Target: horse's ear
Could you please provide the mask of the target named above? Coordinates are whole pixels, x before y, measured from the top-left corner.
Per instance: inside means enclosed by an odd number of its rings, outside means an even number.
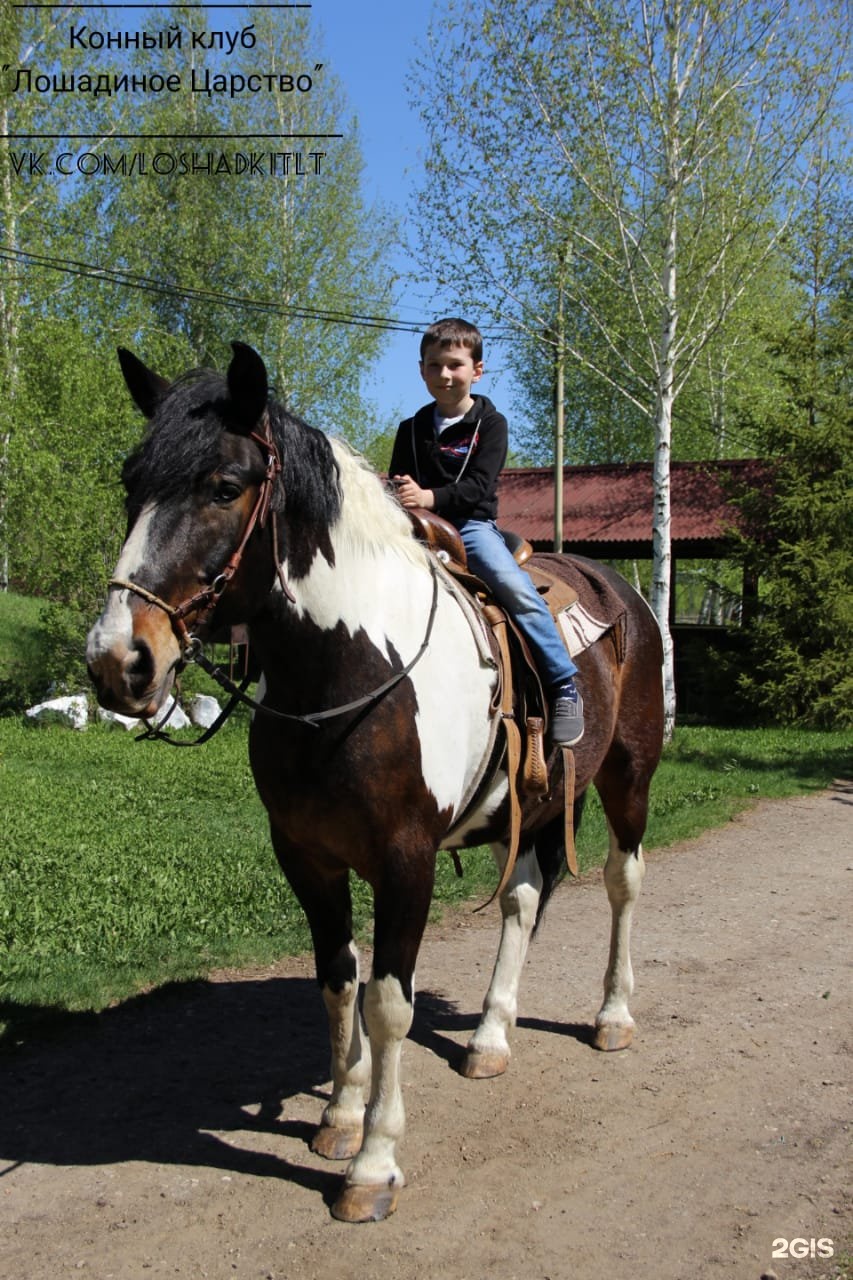
[[[148,368],[134,355],[128,349],[118,348],[118,357],[126,384],[135,403],[145,416],[150,419],[154,414],[160,402],[170,387],[169,382]]]
[[[239,420],[250,430],[256,426],[267,404],[268,394],[268,383],[266,367],[260,355],[249,345],[239,342],[232,342],[233,357],[227,375],[229,395]]]

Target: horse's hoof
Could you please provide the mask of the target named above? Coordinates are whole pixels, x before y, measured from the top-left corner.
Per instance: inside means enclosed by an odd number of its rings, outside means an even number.
[[[634,1027],[612,1023],[606,1023],[596,1026],[593,1044],[596,1049],[608,1052],[624,1050],[630,1047],[633,1039]]]
[[[472,1049],[468,1049],[460,1067],[460,1074],[466,1079],[484,1079],[499,1076],[506,1072],[509,1060],[509,1054],[505,1052],[493,1051],[479,1051]]]
[[[343,1129],[327,1125],[321,1125],[315,1132],[310,1145],[312,1152],[330,1160],[350,1160],[361,1150],[363,1135],[362,1129]]]
[[[399,1193],[399,1187],[395,1185],[349,1185],[345,1184],[341,1193],[331,1208],[332,1215],[338,1220],[353,1223],[380,1221],[388,1217],[396,1210]]]

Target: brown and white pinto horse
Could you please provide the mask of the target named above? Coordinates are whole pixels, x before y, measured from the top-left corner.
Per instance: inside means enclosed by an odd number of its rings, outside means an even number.
[[[150,422],[146,437],[124,466],[129,530],[103,612],[88,636],[87,660],[101,705],[132,715],[151,717],[166,699],[176,673],[211,628],[246,622],[264,676],[248,744],[256,785],[268,811],[274,852],[308,917],[332,1040],[332,1093],[313,1143],[315,1152],[350,1162],[333,1213],[351,1222],[383,1218],[394,1210],[404,1178],[395,1152],[405,1124],[399,1074],[401,1046],[412,1022],[414,968],[433,889],[436,852],[490,842],[499,866],[507,859],[508,789],[500,758],[479,785],[493,747],[492,721],[496,674],[451,591],[411,535],[409,520],[377,476],[343,445],[298,420],[269,398],[265,365],[252,348],[236,343],[227,376],[201,370],[168,384],[126,351],[119,355],[130,393]],[[612,911],[612,936],[595,1041],[600,1048],[624,1048],[631,1040],[629,929],[644,870],[642,847],[650,782],[662,743],[661,644],[655,620],[642,600],[619,576],[600,568],[601,577],[625,604],[619,645],[607,634],[578,658],[588,729],[576,752],[578,796],[594,781],[612,833],[604,877]],[[562,787],[555,786],[523,833],[519,858],[500,900],[503,922],[499,951],[480,1022],[468,1045],[463,1074],[482,1077],[505,1070],[526,946],[563,866]],[[372,885],[375,907],[373,969],[358,1014],[358,959],[351,932],[350,870]]]

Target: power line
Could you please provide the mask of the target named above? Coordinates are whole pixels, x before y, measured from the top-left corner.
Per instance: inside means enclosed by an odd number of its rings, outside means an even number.
[[[344,308],[314,308],[304,304],[285,305],[276,301],[254,298],[213,289],[202,289],[176,284],[118,267],[104,267],[97,264],[0,246],[0,258],[11,262],[20,259],[33,265],[84,279],[100,280],[121,287],[162,294],[191,301],[200,301],[236,309],[247,309],[278,315],[385,330],[391,332],[419,335],[432,323],[434,315],[426,319],[406,320],[398,316],[387,316],[351,311]],[[496,342],[512,339],[516,330],[509,328],[482,332],[485,340]]]
[[[16,264],[21,262],[80,278],[112,284],[118,287],[236,310],[248,310],[266,314],[415,335],[421,335],[431,321],[405,321],[398,318],[353,312],[342,309],[284,305],[277,302],[232,294],[218,290],[206,290],[171,284],[165,281],[120,268],[109,268],[90,263],[29,252],[25,250],[0,247],[0,259]],[[682,410],[679,416],[701,434],[717,437],[713,428],[700,421],[696,413]],[[490,341],[501,341],[513,336],[511,330],[506,333],[483,333],[484,338]],[[744,443],[740,434],[729,431],[729,438],[739,444]]]
[[[0,259],[15,263],[22,260],[35,266],[80,278],[93,280],[174,298],[222,306],[235,310],[251,310],[263,313],[395,332],[419,334],[430,321],[404,321],[394,317],[351,312],[341,308],[316,308],[303,305],[287,305],[268,299],[259,299],[212,289],[202,289],[176,284],[121,268],[105,267],[82,261],[34,253],[21,249],[0,248]]]

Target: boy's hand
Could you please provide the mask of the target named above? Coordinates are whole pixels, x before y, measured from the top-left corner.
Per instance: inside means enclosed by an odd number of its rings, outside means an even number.
[[[398,499],[404,508],[421,507],[431,511],[434,506],[434,499],[433,490],[423,489],[408,475],[392,477]]]

